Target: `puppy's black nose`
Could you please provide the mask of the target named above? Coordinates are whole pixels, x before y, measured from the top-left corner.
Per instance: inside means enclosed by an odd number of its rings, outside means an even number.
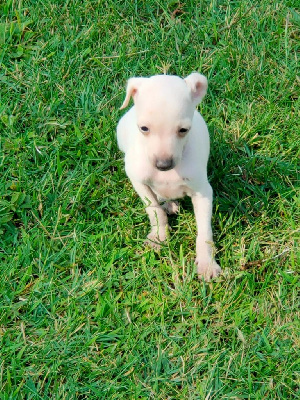
[[[156,162],[156,168],[161,171],[167,171],[173,168],[174,167],[174,163],[172,158],[167,158],[169,159],[157,159]]]

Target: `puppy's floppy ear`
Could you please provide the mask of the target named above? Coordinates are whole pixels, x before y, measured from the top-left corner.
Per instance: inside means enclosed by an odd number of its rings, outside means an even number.
[[[198,73],[193,73],[184,79],[191,91],[192,100],[196,103],[196,105],[200,103],[200,102],[207,92],[208,84],[207,78],[205,76]]]
[[[143,78],[143,77],[136,78],[134,77],[135,78],[130,78],[128,81],[126,91],[126,96],[124,101],[120,109],[124,109],[128,104],[130,100],[131,96],[133,99],[136,93],[137,93],[138,89],[141,85],[147,78]]]

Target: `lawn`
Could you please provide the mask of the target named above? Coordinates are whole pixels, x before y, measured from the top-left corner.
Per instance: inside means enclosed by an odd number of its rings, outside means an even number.
[[[300,16],[296,1],[153,0],[149,1],[75,0],[1,0],[0,8],[0,399],[201,399],[299,399],[299,248],[299,187],[297,180],[300,142],[299,129],[299,40]],[[179,215],[171,219],[172,230],[168,242],[158,254],[143,245],[150,226],[143,205],[125,175],[123,157],[117,147],[115,133],[128,77],[166,73],[186,76],[197,70],[209,78],[209,91],[199,109],[207,122],[211,137],[211,153],[208,170],[214,193],[213,228],[218,260],[224,272],[210,284],[197,280],[194,263],[196,227],[190,199],[181,200]]]

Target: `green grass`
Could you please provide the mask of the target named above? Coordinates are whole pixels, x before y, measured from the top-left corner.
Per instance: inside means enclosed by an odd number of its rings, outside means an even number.
[[[295,1],[196,1],[28,0],[1,0],[0,5],[0,357],[0,399],[276,399],[296,399],[299,395],[299,296],[297,241],[299,237],[299,188],[296,181],[299,156],[299,78],[296,74],[299,63],[299,14]],[[211,133],[210,180],[215,191],[213,225],[218,260],[225,273],[209,285],[197,280],[193,264],[196,228],[190,200],[182,200],[179,216],[171,220],[172,230],[169,242],[158,255],[142,246],[149,227],[145,210],[125,174],[122,155],[117,149],[115,132],[127,78],[134,76],[145,76],[165,72],[185,76],[195,70],[203,73],[209,78],[209,92],[200,108]]]

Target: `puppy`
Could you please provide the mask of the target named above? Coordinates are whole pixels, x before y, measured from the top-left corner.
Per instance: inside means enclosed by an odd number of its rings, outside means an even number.
[[[211,225],[212,205],[212,190],[207,177],[207,165],[209,154],[209,136],[206,124],[196,108],[206,93],[208,84],[206,78],[198,73],[193,73],[184,79],[174,76],[158,75],[147,78],[142,77],[129,79],[125,99],[121,109],[126,107],[132,97],[135,105],[121,118],[117,127],[117,137],[119,149],[125,153],[125,170],[134,188],[146,205],[146,211],[150,220],[151,230],[148,236],[148,243],[157,248],[166,238],[168,227],[167,214],[178,212],[177,202],[172,201],[187,195],[191,197],[197,224],[196,255],[195,261],[199,278],[203,277],[208,280],[219,275],[221,271],[219,265],[215,262],[213,252],[213,242]]]

